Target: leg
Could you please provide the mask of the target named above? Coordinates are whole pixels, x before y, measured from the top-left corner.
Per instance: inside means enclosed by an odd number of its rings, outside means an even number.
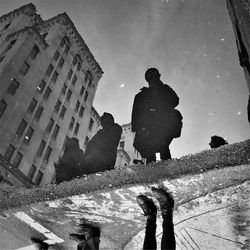
[[[139,195],[137,198],[137,202],[139,206],[140,206],[144,213],[144,216],[147,216],[147,221],[146,225],[145,236],[143,245],[143,249],[146,250],[155,250],[157,249],[156,238],[155,233],[156,235],[156,221],[157,209],[153,201],[145,196],[143,195]]]
[[[161,244],[161,248],[162,250],[169,249],[174,250],[176,249],[176,245],[174,231],[173,218],[174,200],[170,194],[165,190],[161,188],[152,188],[153,193],[158,201],[159,201],[162,213],[163,222],[162,226],[163,232]]]
[[[171,159],[171,155],[170,151],[169,146],[171,143],[173,139],[172,137],[166,136],[164,142],[164,146],[162,146],[160,150],[161,160],[166,160]]]

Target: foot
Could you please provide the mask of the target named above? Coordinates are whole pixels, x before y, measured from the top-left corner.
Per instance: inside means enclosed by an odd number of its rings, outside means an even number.
[[[36,248],[38,250],[48,250],[49,246],[48,244],[37,238],[31,238],[32,245],[33,244]]]
[[[159,202],[162,213],[162,216],[173,213],[174,205],[174,200],[172,196],[164,189],[162,188],[158,188],[152,187],[152,191],[155,197],[158,201]]]
[[[76,241],[79,242],[83,241],[87,241],[89,238],[94,237],[100,237],[101,232],[99,227],[97,226],[91,225],[86,223],[82,223],[79,225],[79,229],[77,233],[74,233],[70,234],[70,238],[71,238]]]
[[[143,195],[139,195],[137,198],[137,202],[140,207],[142,210],[144,214],[144,216],[152,216],[156,217],[157,212],[157,208],[152,199],[149,199],[147,196]]]

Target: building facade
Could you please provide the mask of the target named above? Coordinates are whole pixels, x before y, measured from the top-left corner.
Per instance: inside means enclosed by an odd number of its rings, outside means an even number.
[[[132,165],[134,164],[134,160],[141,160],[144,162],[139,152],[135,149],[133,145],[135,134],[131,129],[131,123],[126,124],[122,125],[122,133],[118,148],[118,151],[124,150],[127,154],[122,154],[121,152],[117,155],[116,168],[121,163],[125,165]],[[123,159],[118,159],[122,157]],[[128,154],[128,158],[127,156]]]
[[[23,176],[18,179],[24,185],[40,185],[50,183],[54,175],[54,162],[57,162],[64,149],[65,141],[71,137],[77,137],[83,149],[90,132],[94,130],[96,125],[91,120],[94,113],[92,106],[98,84],[103,72],[69,17],[64,13],[44,21],[37,12],[34,4],[29,4],[0,17],[0,136],[1,140],[0,149],[0,165],[0,171],[4,173],[4,177]],[[21,185],[13,180],[13,184]]]

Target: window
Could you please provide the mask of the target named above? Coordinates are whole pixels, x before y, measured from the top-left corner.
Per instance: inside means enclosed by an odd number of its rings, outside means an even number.
[[[48,88],[46,89],[44,95],[43,96],[44,100],[47,100],[49,97],[52,91],[50,87],[46,87]]]
[[[28,111],[32,114],[37,104],[38,103],[36,99],[33,98],[28,108]]]
[[[61,90],[61,94],[65,95],[67,88],[67,86],[64,82],[64,85]]]
[[[89,141],[89,138],[86,136],[84,144],[85,146],[86,147]]]
[[[62,68],[64,64],[65,60],[61,57],[58,64],[59,67]]]
[[[26,62],[24,62],[20,69],[19,68],[19,72],[23,75],[26,75],[30,67],[30,65]]]
[[[60,43],[60,46],[63,48],[66,42],[64,38],[63,38]]]
[[[18,151],[13,161],[13,165],[15,168],[19,168],[18,167],[20,164],[22,160],[23,156],[23,155]]]
[[[9,23],[5,25],[3,31],[8,29],[8,27],[12,24],[10,23]]]
[[[84,86],[82,86],[80,92],[80,96],[82,96],[84,92],[85,89]]]
[[[67,78],[69,81],[71,79],[73,72],[71,68],[68,73]]]
[[[60,118],[62,118],[63,119],[66,111],[66,107],[64,105],[61,110],[60,115],[59,114]]]
[[[74,64],[72,65],[76,65],[77,61],[77,57],[75,56],[72,63]]]
[[[13,40],[9,43],[4,52],[5,53],[11,49],[16,42],[18,40],[14,39],[16,40]]]
[[[80,124],[78,123],[77,122],[74,130],[74,135],[77,135],[78,133]]]
[[[65,50],[64,52],[66,53],[64,54],[68,54],[69,50],[69,45],[66,45]]]
[[[83,117],[84,111],[84,107],[82,105],[79,112],[79,116],[82,117]]]
[[[86,91],[84,97],[84,101],[86,102],[88,98],[88,91]]]
[[[78,102],[77,100],[75,108],[75,112],[78,112],[80,104],[79,100]]]
[[[72,130],[75,122],[75,118],[73,117],[72,116],[69,126],[69,130]]]
[[[4,159],[9,162],[11,159],[14,153],[15,149],[15,147],[14,146],[10,144],[4,156]]]
[[[50,132],[54,124],[54,121],[51,117],[50,120],[48,123],[46,130],[46,132]]]
[[[33,59],[35,59],[38,54],[40,51],[39,47],[36,45],[32,48],[32,49],[30,53],[30,57]]]
[[[46,144],[46,143],[43,139],[40,144],[36,154],[38,155],[36,156],[41,156],[45,148]]]
[[[25,144],[28,144],[30,141],[34,132],[34,129],[31,127],[29,127],[23,141]]]
[[[71,83],[73,84],[71,85],[75,85],[77,80],[77,78],[75,74],[74,76]]]
[[[52,137],[53,141],[54,139],[55,141],[58,134],[60,128],[59,125],[56,125],[53,132]]]
[[[52,151],[52,148],[49,146],[48,146],[45,153],[44,160],[46,162],[48,162]]]
[[[79,62],[77,65],[77,71],[80,71],[81,67],[81,63]]]
[[[72,95],[72,91],[69,89],[67,93],[66,100],[69,101],[70,101],[71,95]]]
[[[5,56],[4,55],[0,57],[0,63],[4,60]]]
[[[59,100],[57,100],[57,102],[54,108],[54,109],[57,114],[59,110],[61,105],[61,101]]]
[[[47,69],[45,73],[48,77],[50,76],[54,68],[51,64],[50,64]]]
[[[124,149],[125,143],[124,141],[120,141],[119,147],[122,149]]]
[[[20,85],[19,82],[18,82],[14,79],[13,79],[10,84],[7,90],[7,91],[10,95],[14,95],[16,91]]]
[[[39,185],[41,182],[43,175],[44,174],[40,171],[39,171],[36,178],[35,183],[37,185]]]
[[[59,74],[55,71],[53,74],[51,81],[54,83],[56,82]]]
[[[90,117],[90,121],[88,129],[90,131],[92,131],[93,126],[94,122],[95,121],[91,118]]]
[[[34,165],[32,165],[29,171],[28,176],[29,179],[32,180],[36,171],[36,166]]]
[[[56,51],[53,57],[53,60],[57,61],[60,55],[59,51]]]
[[[43,79],[37,88],[37,91],[40,93],[42,93],[46,85],[46,83]]]
[[[40,106],[39,106],[36,112],[34,117],[36,121],[37,119],[37,122],[40,118],[42,114],[44,108]]]
[[[0,116],[1,118],[7,106],[7,103],[2,99],[1,98],[0,105]]]
[[[28,123],[23,119],[19,125],[17,129],[16,134],[17,137],[21,137]]]
[[[90,71],[87,71],[85,76],[84,80],[88,86],[89,87],[91,87],[93,79],[92,75]]]

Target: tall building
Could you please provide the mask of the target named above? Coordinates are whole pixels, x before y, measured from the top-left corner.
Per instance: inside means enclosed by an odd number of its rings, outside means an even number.
[[[80,147],[83,148],[91,129],[91,116],[93,112],[92,106],[98,83],[103,73],[101,68],[71,20],[66,13],[60,14],[50,19],[43,21],[33,4],[28,4],[0,17],[0,136],[1,140],[0,147],[0,168],[1,174],[15,185],[37,185],[50,183],[54,175],[54,164],[62,153],[65,141],[71,137],[77,137],[80,142]]]
[[[135,134],[131,129],[131,123],[126,124],[122,125],[122,133],[118,148],[118,151],[116,163],[116,168],[122,167],[121,165],[125,166],[128,165],[132,165],[134,160],[140,160],[144,161],[139,152],[135,149],[133,145]]]

